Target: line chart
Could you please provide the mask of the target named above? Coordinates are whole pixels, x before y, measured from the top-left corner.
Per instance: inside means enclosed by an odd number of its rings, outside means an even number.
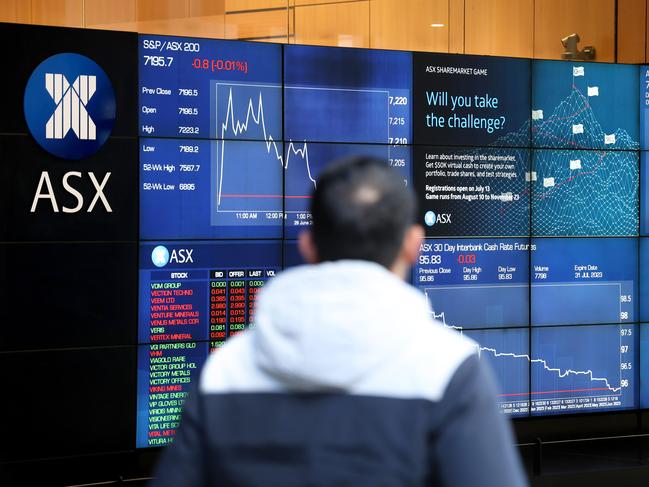
[[[382,145],[372,145],[317,143],[306,140],[281,140],[281,122],[269,121],[267,104],[271,104],[276,109],[282,94],[280,85],[274,85],[214,82],[215,121],[213,134],[217,140],[217,154],[213,165],[215,174],[214,213],[234,213],[239,216],[245,212],[281,212],[291,219],[289,226],[298,218],[294,215],[308,213],[308,206],[304,200],[308,200],[317,183],[317,175],[327,163],[341,156],[353,153],[368,154],[388,159],[394,156],[405,173],[409,170],[409,149],[388,144],[387,138]],[[384,98],[382,105],[387,105],[389,92],[382,90],[354,90],[331,88],[287,87],[284,91],[296,90],[302,92],[314,90],[367,96],[367,93]],[[390,136],[387,117],[384,122],[387,136]],[[303,217],[302,222],[308,223],[311,218]],[[286,183],[282,187],[282,177]]]
[[[504,413],[514,415],[564,413],[573,410],[633,407],[635,401],[633,369],[635,344],[635,326],[627,324],[587,326],[536,327],[476,329],[463,326],[448,315],[451,308],[435,308],[431,306],[431,317],[443,325],[476,340],[476,351],[479,357],[487,359],[496,373],[502,392],[499,396],[501,408]],[[424,293],[431,303],[431,289],[424,289]]]

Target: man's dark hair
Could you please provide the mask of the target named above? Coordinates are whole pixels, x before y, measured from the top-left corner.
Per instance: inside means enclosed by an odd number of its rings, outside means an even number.
[[[384,161],[370,157],[354,157],[334,162],[320,174],[312,199],[311,210],[313,217],[312,236],[320,261],[332,261],[344,259],[358,259],[376,262],[388,268],[394,263],[401,248],[406,231],[415,221],[416,202],[413,192],[407,188],[402,177]]]

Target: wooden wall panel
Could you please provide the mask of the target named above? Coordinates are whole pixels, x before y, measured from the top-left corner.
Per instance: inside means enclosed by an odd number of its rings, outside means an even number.
[[[286,9],[289,5],[293,5],[294,0],[224,0],[224,7],[226,12],[230,12],[254,10],[275,9]]]
[[[582,50],[587,45],[595,46],[597,56],[596,61],[613,62],[615,57],[614,47],[615,43],[615,0],[597,0],[579,1],[553,0],[535,0],[535,24],[534,57],[546,59],[560,59],[563,47],[560,41],[563,37],[573,33],[578,33],[581,40],[579,46]]]
[[[353,47],[370,47],[370,10],[369,0],[366,1],[358,2],[327,4],[311,6],[295,7],[295,42],[299,44],[308,44]]]
[[[465,53],[470,54],[478,54],[523,57],[533,57],[534,0],[465,0]],[[546,0],[537,0],[538,3]]]
[[[102,0],[84,0],[84,26],[89,27],[104,24],[111,24],[127,22],[134,22],[136,19],[136,6],[137,0],[113,0],[109,2]]]
[[[83,0],[31,0],[31,15],[33,24],[62,26],[75,27],[83,27]]]
[[[646,0],[618,0],[617,49],[617,61],[624,63],[641,63],[645,62],[645,47],[646,27],[645,23],[647,3]]]
[[[0,22],[27,23],[31,23],[31,0],[2,0],[0,3]]]
[[[288,11],[284,9],[275,9],[275,10],[234,13],[226,13],[225,18],[225,38],[230,39],[264,39],[276,42],[288,42],[288,36],[293,33],[292,10]]]
[[[449,41],[448,52],[453,53],[465,53],[465,0],[450,0],[449,5]]]
[[[189,0],[137,0],[137,21],[162,20],[188,17],[189,13]]]
[[[371,48],[379,48],[424,51],[448,52],[449,44],[449,0],[402,0],[398,2],[391,0],[372,0],[370,4],[370,16]],[[431,24],[443,24],[443,27],[432,27]]]
[[[343,3],[358,2],[362,2],[367,0],[289,0],[290,4],[295,4],[296,6],[315,5],[322,4]],[[435,0],[430,0],[433,1]]]
[[[144,34],[175,35],[180,36],[213,38],[220,39],[224,38],[224,25],[223,16],[205,16],[203,17],[198,17],[175,19],[126,22],[111,24],[101,24],[93,25],[92,28],[136,32]]]
[[[225,8],[225,0],[189,0],[189,17],[223,15]]]

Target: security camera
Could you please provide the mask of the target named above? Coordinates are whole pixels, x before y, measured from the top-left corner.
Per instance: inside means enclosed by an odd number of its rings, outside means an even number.
[[[591,60],[595,59],[596,52],[594,46],[586,46],[583,50],[579,51],[578,45],[580,38],[576,32],[561,39],[561,42],[565,49],[565,50],[561,57],[566,60]]]

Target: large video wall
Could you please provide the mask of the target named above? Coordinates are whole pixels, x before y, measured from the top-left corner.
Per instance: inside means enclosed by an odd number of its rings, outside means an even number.
[[[147,36],[140,38],[140,97],[141,177],[138,447],[166,443],[172,434],[184,392],[209,351],[252,324],[255,294],[265,281],[282,268],[300,263],[294,239],[310,222],[309,197],[321,169],[334,158],[351,154],[370,154],[386,159],[419,194],[420,218],[427,237],[411,280],[430,299],[432,317],[474,339],[481,358],[491,363],[500,381],[502,413],[517,417],[647,407],[649,394],[640,392],[640,339],[644,337],[639,272],[647,247],[640,235],[640,124],[645,85],[637,66],[296,46],[281,46]],[[154,261],[161,251],[164,271]]]
[[[647,68],[635,66],[269,44],[2,25],[2,36],[22,46],[11,56],[20,73],[2,80],[8,111],[17,115],[0,120],[0,175],[12,183],[0,197],[0,269],[7,278],[0,284],[2,310],[23,309],[26,325],[2,329],[0,367],[4,370],[28,370],[32,381],[49,368],[60,381],[42,382],[58,405],[44,416],[80,418],[78,430],[58,454],[128,448],[134,442],[138,448],[164,445],[173,439],[184,400],[208,355],[253,324],[256,294],[281,270],[302,263],[295,245],[299,232],[310,225],[309,200],[321,170],[334,159],[355,153],[385,158],[419,195],[419,220],[427,235],[410,281],[429,297],[432,318],[474,339],[481,358],[491,363],[499,381],[502,413],[518,417],[648,408],[649,324],[649,207],[647,169],[649,94]],[[103,67],[116,95],[116,120],[110,137],[94,156],[69,161],[47,154],[23,118],[32,108],[24,91],[30,79],[45,92],[44,121],[56,107],[56,84],[49,100],[47,79],[33,78],[40,62],[62,52],[79,52]],[[35,404],[6,412],[19,418],[10,434],[19,444],[0,459],[25,459],[31,447],[20,428],[39,407]],[[93,407],[59,401],[62,389],[72,399],[80,387]],[[87,424],[94,424],[99,446],[84,445]],[[97,108],[90,99],[85,107],[93,117]],[[78,73],[62,73],[71,86]],[[39,282],[42,293],[24,292]],[[408,324],[394,323],[406,334]],[[73,140],[72,130],[61,142]]]

